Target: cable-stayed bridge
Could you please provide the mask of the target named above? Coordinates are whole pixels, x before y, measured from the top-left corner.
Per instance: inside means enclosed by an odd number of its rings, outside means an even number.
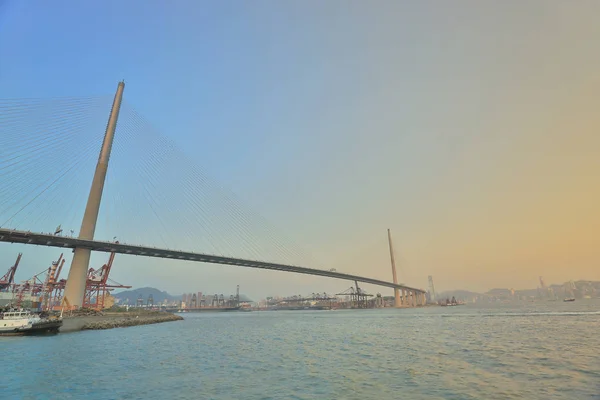
[[[26,244],[73,249],[78,248],[85,248],[95,251],[162,258],[210,263],[289,272],[356,281],[380,286],[422,292],[419,289],[371,278],[332,271],[253,260],[249,260],[183,251],[125,244],[114,242],[108,242],[93,240],[84,240],[76,238],[40,233],[12,230],[0,228],[0,241],[4,242]]]
[[[423,290],[392,282],[337,272],[322,268],[309,268],[298,265],[316,265],[311,256],[290,242],[260,215],[244,206],[235,196],[212,181],[197,165],[191,157],[166,138],[132,107],[122,101],[124,84],[120,83],[111,108],[108,97],[0,100],[0,241],[75,249],[65,294],[73,305],[80,305],[91,251],[115,252],[125,254],[275,270],[350,280],[394,288],[411,305],[423,304],[425,300]],[[63,230],[71,230],[71,235],[44,234],[60,224]],[[145,245],[115,243],[115,236],[128,241]],[[99,127],[105,125],[107,113],[109,120],[104,136]],[[82,223],[77,234],[72,228]]]

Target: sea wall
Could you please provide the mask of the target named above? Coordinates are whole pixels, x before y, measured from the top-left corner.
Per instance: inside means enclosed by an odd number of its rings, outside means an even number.
[[[114,313],[101,315],[73,316],[65,316],[63,325],[59,332],[68,332],[84,330],[99,330],[153,324],[173,321],[184,320],[181,316],[169,313],[162,312],[150,313],[125,312],[121,313]]]

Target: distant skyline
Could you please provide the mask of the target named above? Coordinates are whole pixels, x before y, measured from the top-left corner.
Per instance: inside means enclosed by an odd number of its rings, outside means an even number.
[[[495,287],[534,288],[540,275],[549,283],[600,279],[600,115],[597,110],[600,94],[600,23],[600,1],[422,1],[418,2],[335,0],[325,2],[131,1],[124,2],[0,1],[0,98],[112,95],[119,80],[126,79],[125,100],[199,164],[213,179],[231,190],[327,268],[391,281],[386,229],[392,229],[400,282],[427,289],[427,275],[433,275],[437,290],[463,289],[483,292]],[[282,273],[119,256],[111,278],[138,287],[151,286],[173,293],[201,291],[231,293],[239,283],[248,296],[343,291],[350,283]],[[25,253],[18,277],[20,281],[44,269],[59,254],[56,250],[0,244],[0,277],[13,262],[18,250]],[[368,286],[369,292],[388,291]],[[102,264],[106,254],[95,257]]]

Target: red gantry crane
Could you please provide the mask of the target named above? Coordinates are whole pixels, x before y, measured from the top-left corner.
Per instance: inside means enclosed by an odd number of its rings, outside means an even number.
[[[64,291],[66,284],[66,279],[59,279],[65,260],[62,253],[57,261],[53,261],[50,267],[29,279],[19,284],[14,284],[14,276],[22,256],[19,252],[16,262],[0,280],[0,291],[11,291],[17,307],[21,307],[27,295],[33,303],[41,304],[43,310],[60,310]],[[115,253],[111,253],[109,261],[97,270],[90,268],[87,279],[86,289],[84,297],[83,307],[90,308],[96,310],[102,310],[107,304],[106,300],[111,291],[118,288],[131,288],[131,286],[122,285],[109,279],[109,275],[115,258]]]
[[[104,309],[106,300],[111,291],[118,288],[131,288],[131,286],[127,286],[111,280],[108,278],[113,264],[116,252],[111,253],[107,264],[104,264],[100,269],[96,270],[90,268],[88,272],[86,288],[82,307],[96,310],[100,310]]]
[[[9,291],[11,286],[12,286],[14,281],[14,277],[22,256],[22,253],[19,253],[15,263],[1,279],[0,277],[0,291]]]

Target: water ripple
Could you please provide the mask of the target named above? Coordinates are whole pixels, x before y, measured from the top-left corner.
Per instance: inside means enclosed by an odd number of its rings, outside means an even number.
[[[0,388],[2,399],[42,398],[89,399],[383,399],[600,399],[600,334],[600,302],[535,305],[514,309],[504,305],[484,309],[468,306],[450,310],[442,308],[307,312],[278,312],[186,315],[186,321],[105,331],[81,332],[48,337],[20,338],[0,338],[0,350],[4,360]]]

